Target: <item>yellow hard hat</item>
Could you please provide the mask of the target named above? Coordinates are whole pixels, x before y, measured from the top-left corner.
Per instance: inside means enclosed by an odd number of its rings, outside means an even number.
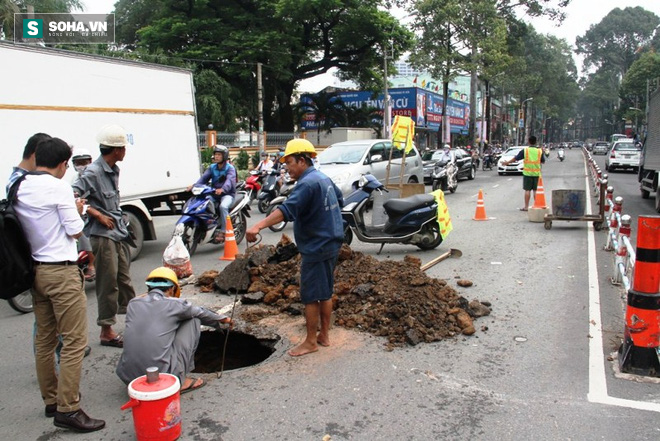
[[[176,288],[173,296],[179,298],[181,293],[177,275],[172,269],[165,267],[158,267],[150,272],[146,279],[146,283],[149,288],[163,288],[167,289],[172,286],[175,286]],[[157,281],[156,279],[162,279]],[[164,281],[168,281],[172,283],[170,283]]]
[[[293,139],[288,142],[285,149],[284,154],[280,159],[280,163],[284,163],[287,156],[295,154],[308,154],[312,158],[316,157],[317,154],[313,144],[309,141],[305,139],[296,138],[298,139]]]

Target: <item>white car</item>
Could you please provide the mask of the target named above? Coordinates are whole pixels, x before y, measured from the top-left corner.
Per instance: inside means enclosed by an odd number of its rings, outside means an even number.
[[[614,142],[607,156],[605,162],[605,169],[610,172],[617,168],[630,169],[634,171],[638,171],[641,158],[641,147],[633,143],[633,139],[627,138]]]
[[[317,155],[321,165],[320,170],[326,175],[331,178],[345,197],[354,191],[357,187],[360,176],[369,173],[376,177],[381,183],[386,184],[385,179],[391,151],[392,158],[388,184],[398,184],[400,180],[403,150],[396,149],[392,150],[392,141],[385,139],[362,140],[348,141],[333,144]],[[423,168],[421,156],[415,147],[406,156],[403,174],[403,183],[423,183]]]
[[[515,146],[507,149],[502,155],[498,161],[497,168],[499,175],[503,175],[509,173],[523,173],[524,164],[524,160],[517,161],[505,166],[503,163],[515,157],[523,149],[527,146]]]
[[[600,154],[606,155],[609,149],[609,143],[603,141],[599,141],[594,144],[592,151],[593,155]]]

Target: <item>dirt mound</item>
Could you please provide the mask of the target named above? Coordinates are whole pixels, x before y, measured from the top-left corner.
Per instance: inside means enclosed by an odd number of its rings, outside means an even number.
[[[420,259],[407,255],[402,262],[389,260],[380,261],[368,255],[353,251],[345,244],[341,250],[335,274],[335,285],[333,303],[337,325],[364,331],[387,338],[387,347],[436,341],[459,334],[471,335],[476,332],[472,319],[490,314],[489,302],[469,301],[460,296],[445,280],[430,277],[420,270]],[[297,315],[302,313],[304,307],[300,304],[298,280],[300,265],[300,255],[293,251],[294,244],[284,235],[282,241],[276,246],[262,246],[251,248],[246,255],[241,255],[215,278],[215,288],[223,292],[247,287],[246,303],[262,303],[271,306],[274,312],[284,312]],[[248,308],[242,312],[242,319],[249,321],[263,319],[264,312],[255,315]],[[250,274],[247,282],[246,272]]]

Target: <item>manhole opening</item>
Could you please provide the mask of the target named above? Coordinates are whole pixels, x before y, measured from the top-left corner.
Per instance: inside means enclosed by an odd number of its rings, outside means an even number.
[[[222,365],[222,357],[227,331],[229,333],[225,355],[224,370],[231,370],[255,365],[265,360],[275,352],[275,345],[279,339],[260,339],[252,335],[235,331],[219,330],[217,331],[205,331],[201,333],[200,340],[195,355],[195,373],[213,373],[220,372]]]

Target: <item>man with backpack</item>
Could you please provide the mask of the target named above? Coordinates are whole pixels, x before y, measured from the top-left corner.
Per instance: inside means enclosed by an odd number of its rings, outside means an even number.
[[[35,264],[35,276],[33,288],[34,313],[37,326],[35,341],[35,358],[38,383],[45,406],[45,416],[54,418],[54,425],[80,432],[91,432],[105,428],[105,421],[91,418],[81,409],[79,387],[85,348],[87,344],[87,312],[83,278],[77,266],[77,254],[76,239],[81,236],[84,224],[81,215],[84,201],[75,199],[69,185],[61,179],[66,172],[72,149],[61,139],[51,138],[38,143],[35,155],[36,171],[27,175],[18,185],[17,200],[14,207],[29,243]],[[63,345],[61,352],[59,375],[55,371],[55,349],[58,343],[58,332],[62,335]]]
[[[30,137],[24,149],[22,159],[18,165],[14,167],[6,186],[6,192],[8,195],[12,185],[22,176],[36,169],[35,156],[36,147],[40,142],[51,138],[50,136],[44,133],[36,133]]]

